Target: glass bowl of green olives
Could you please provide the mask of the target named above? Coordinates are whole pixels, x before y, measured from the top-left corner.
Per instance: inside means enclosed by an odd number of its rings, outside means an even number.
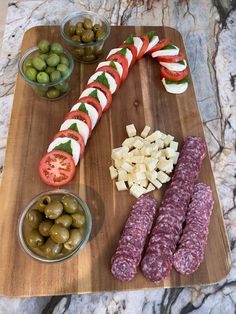
[[[24,80],[30,85],[37,94],[39,96],[52,101],[60,99],[70,92],[70,80],[74,67],[74,63],[73,58],[69,52],[63,48],[61,44],[57,42],[51,43],[46,40],[41,40],[38,45],[29,49],[20,60],[18,65],[19,71]]]
[[[83,63],[91,63],[95,62],[99,60],[103,57],[103,47],[105,42],[110,34],[110,25],[106,19],[93,12],[85,11],[86,12],[73,13],[66,16],[63,20],[61,24],[61,35],[66,41],[69,45],[72,53],[76,61]]]
[[[86,244],[88,242],[92,226],[92,220],[89,208],[85,202],[79,197],[73,193],[66,190],[56,190],[44,192],[38,195],[31,200],[22,213],[18,222],[18,236],[20,244],[24,251],[33,258],[41,262],[52,263],[64,261],[76,255]]]

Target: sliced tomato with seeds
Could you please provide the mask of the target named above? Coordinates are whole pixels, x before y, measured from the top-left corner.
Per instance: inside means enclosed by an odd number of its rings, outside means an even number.
[[[92,129],[92,123],[90,118],[88,114],[80,110],[76,110],[74,111],[68,112],[65,117],[65,120],[70,119],[77,119],[82,121],[86,123],[89,129],[89,136],[91,135]]]
[[[148,54],[152,54],[154,52],[162,49],[170,43],[170,40],[168,39],[161,39],[148,53]]]
[[[71,181],[74,176],[75,172],[75,164],[72,156],[64,151],[57,150],[53,150],[42,157],[38,167],[39,174],[43,182],[50,186],[56,187],[60,187],[65,185]]]
[[[114,53],[116,54],[113,54],[107,58],[107,60],[112,61],[116,61],[121,64],[121,65],[123,69],[123,71],[121,79],[123,81],[125,80],[128,74],[128,68],[129,68],[127,59],[126,58],[126,57],[118,53]]]
[[[160,62],[175,63],[181,61],[183,61],[185,59],[185,55],[184,54],[180,52],[178,55],[174,56],[159,56],[155,58]]]
[[[107,100],[107,103],[103,111],[107,111],[109,109],[112,102],[112,95],[110,91],[107,87],[100,83],[95,81],[96,82],[92,82],[88,84],[87,84],[85,88],[96,88],[100,90],[100,91],[104,93]]]
[[[98,71],[103,71],[110,74],[115,80],[117,85],[116,90],[120,87],[120,85],[121,81],[120,76],[117,70],[110,66],[103,66],[99,68],[95,71],[97,72]]]
[[[126,43],[121,44],[119,47],[124,48],[128,48],[131,52],[133,57],[130,65],[132,66],[135,62],[137,58],[137,48],[132,44]]]
[[[78,104],[78,102],[82,102],[90,104],[92,106],[97,110],[99,118],[100,119],[102,115],[102,108],[98,100],[93,97],[89,96],[84,96],[86,97],[79,98],[77,102]]]
[[[60,131],[54,136],[53,140],[54,140],[59,137],[67,137],[76,140],[80,145],[80,152],[81,156],[83,155],[85,148],[85,146],[83,138],[79,132],[72,130],[68,129],[66,130]]]
[[[160,70],[161,77],[163,77],[169,80],[176,81],[180,81],[184,79],[188,74],[188,70],[186,69],[182,71],[171,71],[166,68],[162,66],[161,65]]]
[[[144,54],[145,54],[149,44],[149,39],[147,35],[145,34],[141,36],[141,40],[143,41],[143,45],[137,57],[137,59],[138,59],[142,58]]]

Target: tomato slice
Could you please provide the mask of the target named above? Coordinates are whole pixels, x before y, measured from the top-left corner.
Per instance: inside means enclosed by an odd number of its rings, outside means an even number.
[[[156,51],[160,50],[166,46],[170,43],[170,40],[168,39],[162,39],[147,53],[150,54],[151,54]]]
[[[71,181],[74,176],[75,172],[75,164],[73,159],[72,156],[67,153],[63,151],[58,150],[54,150],[44,155],[39,164],[38,169],[39,170],[39,174],[43,182],[50,186],[57,187],[63,186],[64,185]]]
[[[112,61],[116,61],[121,64],[121,65],[123,69],[123,71],[121,79],[123,81],[125,80],[128,74],[128,62],[125,56],[122,55],[118,53],[114,53],[116,54],[113,54],[107,58],[107,60]]]
[[[107,111],[110,107],[112,100],[112,95],[110,91],[107,87],[100,83],[95,81],[96,82],[92,82],[88,84],[87,84],[85,88],[96,88],[103,92],[104,93],[107,100],[107,103],[104,109],[103,110],[103,111]]]
[[[77,102],[78,104],[78,102],[82,102],[87,103],[94,107],[97,111],[99,116],[99,120],[101,118],[102,114],[102,110],[101,106],[99,102],[96,98],[90,96],[86,96],[86,97],[79,98]]]
[[[84,122],[88,125],[89,131],[89,135],[91,135],[92,129],[92,123],[90,118],[88,114],[80,110],[76,110],[74,111],[68,112],[65,117],[65,120],[70,119],[76,119],[80,120]]]
[[[133,57],[130,65],[132,66],[135,62],[137,58],[137,48],[132,44],[126,43],[121,44],[119,47],[124,48],[128,48],[131,52]]]
[[[121,81],[120,76],[117,70],[110,66],[103,66],[99,68],[95,71],[97,72],[98,71],[103,71],[110,74],[115,80],[117,85],[116,90],[120,87],[120,85]]]
[[[160,70],[161,77],[163,77],[169,80],[176,81],[180,81],[185,78],[188,74],[188,70],[186,69],[182,71],[176,72],[178,71],[171,71],[166,68],[162,66],[161,65]]]
[[[145,34],[141,36],[142,42],[143,40],[143,45],[137,57],[137,59],[138,59],[142,58],[146,51],[148,47],[149,43],[149,39],[147,35]]]
[[[60,131],[54,136],[53,140],[54,140],[59,137],[67,137],[76,140],[80,145],[80,155],[82,156],[84,154],[85,146],[83,138],[80,133],[73,130],[68,129],[66,130]]]
[[[184,54],[180,52],[178,55],[174,56],[159,56],[155,58],[160,62],[164,62],[175,63],[181,61],[185,59],[185,55]]]

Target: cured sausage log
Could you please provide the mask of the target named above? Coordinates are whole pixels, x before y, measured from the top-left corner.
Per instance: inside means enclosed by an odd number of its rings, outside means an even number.
[[[142,195],[133,206],[129,217],[127,221],[122,234],[116,251],[111,260],[112,266],[111,271],[114,276],[118,279],[122,281],[130,281],[135,275],[137,271],[137,268],[140,262],[147,236],[150,232],[156,214],[157,204],[156,200],[152,196],[148,195]]]
[[[174,256],[174,266],[177,271],[184,275],[190,274],[196,271],[203,260],[204,256],[204,252],[207,241],[208,232],[208,228],[213,207],[214,203],[210,187],[202,183],[199,183],[194,186],[194,190],[187,214],[185,227],[179,243],[179,247]]]
[[[145,277],[155,282],[161,281],[171,272],[173,261],[173,256],[182,231],[183,223],[185,220],[187,210],[193,190],[195,181],[200,171],[201,165],[206,153],[206,147],[202,139],[197,137],[188,137],[185,141],[178,160],[171,183],[166,191],[159,211],[159,215],[153,228],[146,252],[141,264],[142,271]]]

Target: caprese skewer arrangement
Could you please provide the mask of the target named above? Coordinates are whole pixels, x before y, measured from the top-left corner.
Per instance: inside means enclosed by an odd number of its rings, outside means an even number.
[[[109,109],[112,101],[112,96],[118,89],[120,85],[127,77],[129,70],[136,61],[146,54],[150,55],[159,62],[161,66],[160,71],[163,84],[167,92],[177,94],[183,93],[188,87],[188,75],[187,64],[184,54],[180,52],[178,47],[170,43],[170,40],[166,39],[159,40],[159,37],[154,32],[150,32],[139,37],[135,37],[131,35],[118,47],[111,50],[108,55],[105,61],[98,64],[96,71],[89,79],[87,85],[77,101],[66,116],[64,121],[61,126],[59,131],[55,136],[49,146],[46,155],[44,155],[39,164],[39,173],[42,180],[48,185],[59,187],[64,185],[71,181],[75,173],[75,167],[78,163],[93,129],[96,125],[101,117],[102,113]]]

